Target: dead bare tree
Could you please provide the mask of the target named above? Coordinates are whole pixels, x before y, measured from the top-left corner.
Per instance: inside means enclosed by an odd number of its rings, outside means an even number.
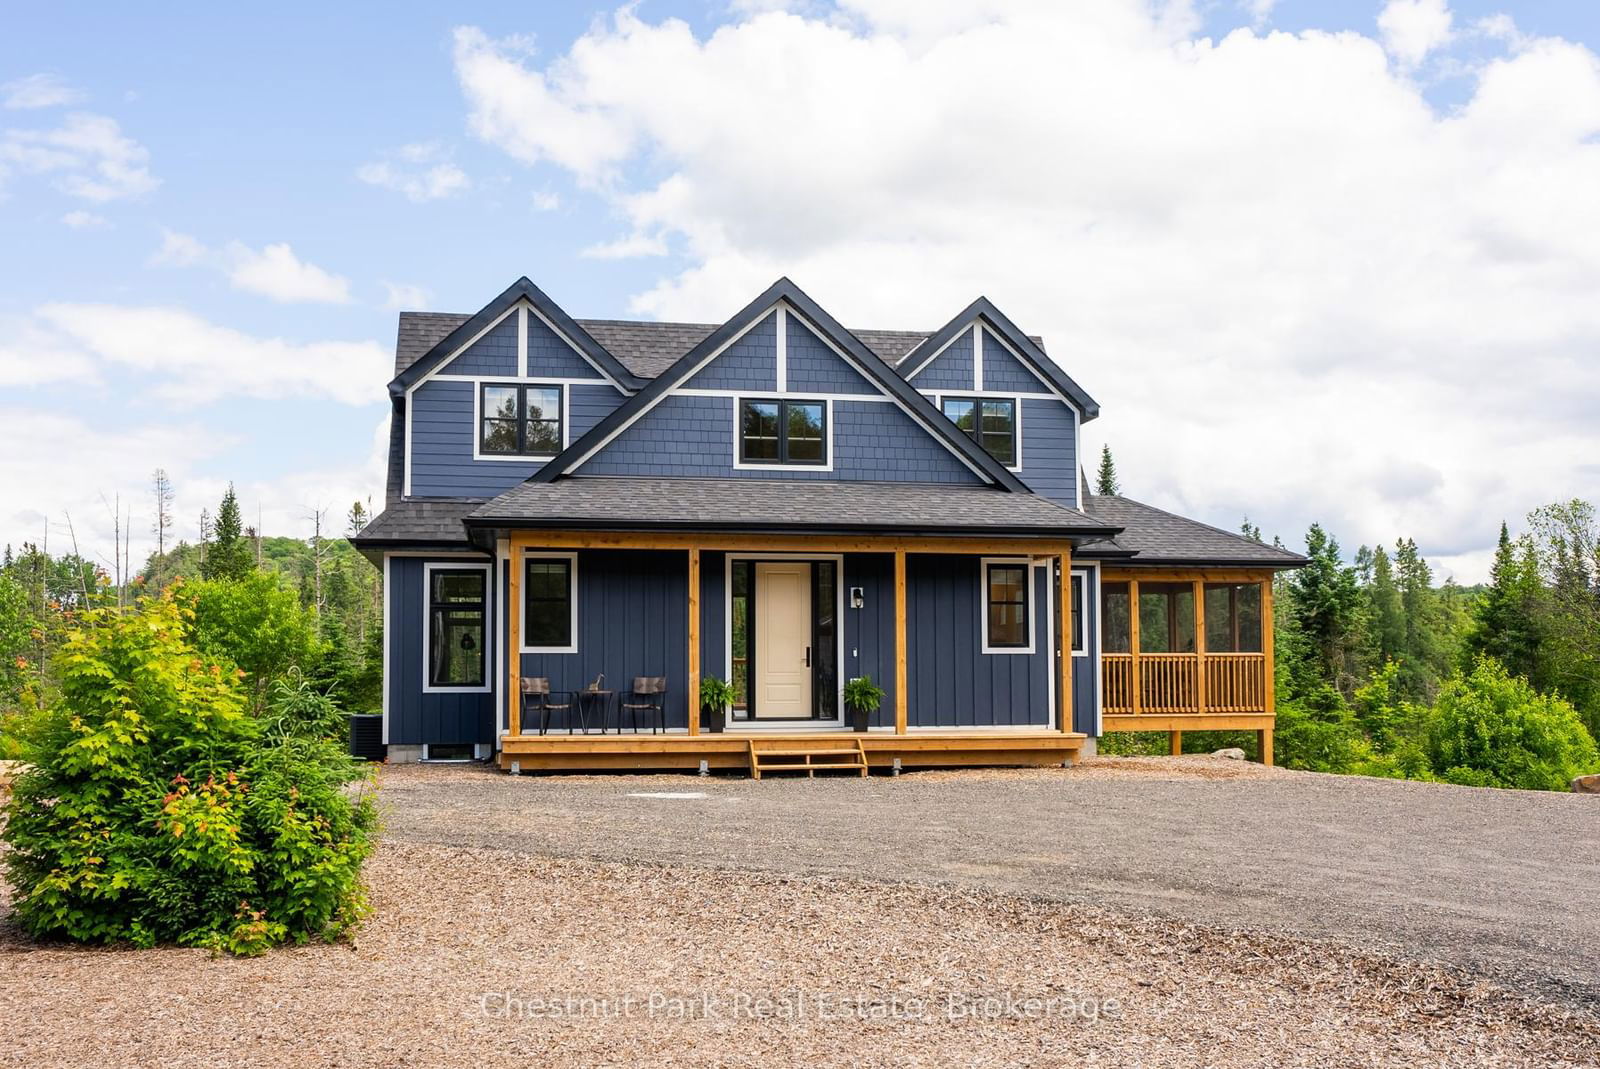
[[[165,540],[173,525],[172,507],[175,497],[173,486],[164,468],[156,468],[152,477],[152,488],[156,507],[155,522],[152,529],[158,540],[157,553],[162,556],[165,552]]]
[[[330,554],[327,545],[321,534],[322,527],[327,510],[323,508],[314,508],[309,511],[313,521],[313,535],[310,541],[314,572],[314,604],[319,615],[324,609],[322,580],[324,564]]]

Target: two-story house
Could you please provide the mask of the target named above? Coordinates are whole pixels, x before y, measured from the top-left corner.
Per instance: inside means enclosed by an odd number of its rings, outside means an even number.
[[[979,298],[935,332],[845,329],[789,280],[780,280],[720,325],[574,319],[525,278],[472,315],[400,314],[385,509],[351,541],[382,568],[385,605],[384,737],[391,760],[497,758],[505,769],[730,767],[810,761],[899,766],[1062,763],[1111,730],[1255,729],[1269,761],[1273,718],[1271,576],[1303,558],[1121,497],[1091,496],[1080,472],[1080,427],[1099,414],[1098,403],[989,301]],[[853,731],[844,688],[864,676],[887,692],[864,731]],[[703,712],[699,684],[708,676],[732,681],[734,701]]]

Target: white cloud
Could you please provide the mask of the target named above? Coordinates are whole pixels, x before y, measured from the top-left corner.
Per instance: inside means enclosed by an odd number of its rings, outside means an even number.
[[[1452,36],[1452,15],[1445,0],[1388,0],[1377,19],[1380,35],[1387,50],[1405,65],[1416,66],[1431,52],[1448,43]]]
[[[535,191],[532,195],[532,203],[535,210],[541,212],[557,211],[561,205],[561,200],[558,193],[547,191]]]
[[[635,233],[609,242],[601,243],[589,246],[581,250],[580,255],[587,258],[607,260],[666,256],[668,250],[665,242],[660,236],[640,233]]]
[[[150,266],[192,266],[204,260],[210,253],[205,246],[195,237],[163,228],[161,245],[148,261]]]
[[[3,106],[8,109],[37,109],[64,106],[79,103],[86,98],[82,91],[68,85],[56,75],[48,73],[38,73],[0,85],[0,93],[3,97]]]
[[[470,187],[470,181],[466,173],[449,160],[443,148],[435,143],[418,143],[405,146],[393,153],[392,158],[368,163],[358,169],[357,176],[362,182],[399,192],[415,203],[451,197]]]
[[[84,210],[80,209],[67,212],[61,218],[62,223],[72,229],[91,229],[107,226],[108,222],[103,216]]]
[[[227,275],[235,288],[265,296],[280,302],[349,303],[351,299],[348,280],[298,258],[288,243],[271,244],[258,251],[236,242],[229,245],[228,254],[231,263]]]
[[[55,174],[59,188],[70,195],[98,203],[139,196],[153,190],[161,183],[148,171],[149,153],[141,144],[123,135],[115,119],[87,113],[71,113],[54,129],[40,130],[9,129],[0,140],[0,168],[9,167],[23,173]]]
[[[1239,0],[1239,6],[1250,15],[1253,25],[1260,27],[1266,24],[1270,19],[1278,0]]]
[[[1431,554],[1466,561],[1495,537],[1498,522],[1549,500],[1600,493],[1592,458],[1600,453],[1600,197],[1600,63],[1587,48],[1554,39],[1532,41],[1473,70],[1464,105],[1441,116],[1376,38],[1350,33],[1233,33],[1218,41],[1183,36],[1193,8],[1125,2],[987,2],[953,8],[893,0],[854,0],[823,18],[763,14],[699,39],[683,21],[644,22],[629,8],[585,34],[566,54],[533,60],[471,28],[456,32],[455,64],[474,133],[520,161],[556,164],[609,200],[631,232],[661,236],[687,261],[634,299],[635,312],[668,318],[723,318],[781,274],[793,277],[845,323],[930,328],[984,292],[1028,330],[1044,334],[1056,359],[1103,403],[1105,415],[1085,428],[1088,452],[1109,440],[1134,495],[1234,528],[1244,512],[1292,542],[1317,518],[1353,545],[1414,534]],[[1392,21],[1391,55],[1426,56],[1444,30],[1418,36]]]
[[[75,345],[44,325],[26,316],[0,316],[0,386],[9,387],[35,386],[58,382],[99,383],[99,373],[92,360]]]
[[[430,306],[432,294],[422,286],[384,281],[382,284],[385,288],[387,295],[384,306],[388,310],[409,310],[416,311],[425,310]]]
[[[62,345],[92,358],[138,371],[153,394],[179,404],[200,404],[230,395],[270,399],[321,398],[358,406],[380,400],[391,369],[391,355],[378,342],[294,342],[278,338],[263,338],[207,322],[190,312],[176,308],[55,302],[37,310],[40,325],[55,332]]]
[[[114,525],[108,505],[118,500],[130,520],[131,560],[136,571],[155,547],[150,475],[156,466],[166,468],[176,490],[174,538],[195,542],[202,508],[214,514],[230,477],[224,466],[238,442],[201,424],[110,422],[26,409],[0,409],[0,483],[9,491],[0,502],[0,544],[46,541],[53,554],[72,552],[72,534],[85,557],[109,569],[113,554]],[[383,486],[383,449],[387,447],[387,416],[375,427],[368,455],[355,463],[234,481],[246,525],[259,525],[267,535],[310,536],[312,508],[326,508],[324,535],[342,536],[345,515],[352,501],[370,499],[381,509]],[[52,443],[48,451],[37,448],[40,441]]]

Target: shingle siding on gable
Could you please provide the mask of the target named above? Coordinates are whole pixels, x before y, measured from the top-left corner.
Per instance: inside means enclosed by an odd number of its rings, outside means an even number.
[[[1076,493],[1078,468],[1075,421],[1072,409],[1058,399],[1023,398],[1021,402],[1022,448],[1023,465],[1019,474],[1023,481],[1037,493],[1067,507],[1079,507]]]
[[[683,386],[695,389],[726,389],[770,392],[776,390],[776,312],[773,312],[688,380]]]
[[[528,315],[528,373],[530,377],[545,376],[575,379],[601,379],[601,375],[588,361],[530,311]]]
[[[443,367],[440,373],[452,375],[496,375],[515,376],[517,372],[517,315],[513,313]]]
[[[739,477],[957,483],[980,482],[980,478],[897,406],[882,402],[835,401],[832,407],[833,471],[822,471],[800,467],[752,470],[734,468],[734,398],[672,395],[662,401],[577,470],[575,474],[698,477]]]
[[[786,354],[788,393],[819,393],[877,395],[881,391],[830,348],[807,326],[792,314],[788,316]]]
[[[983,344],[984,352],[984,391],[1042,392],[1050,389],[1011,353],[992,333],[985,331]]]
[[[972,391],[974,382],[973,367],[972,337],[969,330],[953,340],[950,345],[910,380],[917,389],[925,391],[936,390],[951,390]]]
[[[492,497],[528,478],[543,465],[543,461],[474,460],[474,396],[478,383],[434,379],[421,384],[411,395],[411,497]],[[568,412],[571,424],[567,437],[570,442],[589,430],[624,400],[622,394],[609,384],[569,386]]]

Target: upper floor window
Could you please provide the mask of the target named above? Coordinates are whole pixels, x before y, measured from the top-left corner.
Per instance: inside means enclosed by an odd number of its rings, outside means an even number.
[[[740,404],[739,457],[741,463],[766,464],[822,465],[827,464],[827,447],[826,404],[820,401],[746,400]]]
[[[1016,461],[1016,400],[1008,398],[945,397],[941,400],[943,412],[964,433],[973,439],[998,461],[1012,467]]]
[[[562,389],[558,386],[507,384],[483,384],[481,388],[479,453],[490,455],[529,456],[554,456],[563,449],[562,406]]]

